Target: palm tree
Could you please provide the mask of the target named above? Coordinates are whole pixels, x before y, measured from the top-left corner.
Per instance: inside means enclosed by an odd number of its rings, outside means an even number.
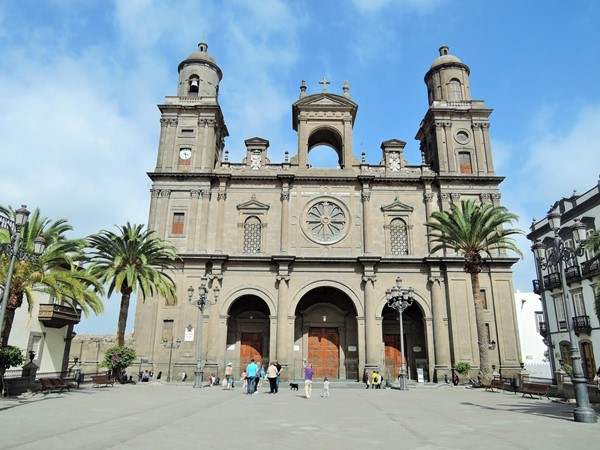
[[[590,234],[584,247],[595,255],[585,264],[591,264],[600,260],[600,231],[597,230]],[[598,318],[600,319],[600,289],[597,289],[595,299],[595,311]]]
[[[435,220],[424,224],[431,229],[429,234],[433,242],[438,244],[431,249],[431,253],[448,248],[464,254],[464,271],[470,275],[474,302],[480,364],[480,378],[485,383],[490,383],[492,376],[491,366],[489,362],[487,335],[483,313],[483,307],[480,294],[479,274],[482,270],[483,254],[492,258],[490,251],[494,250],[505,249],[513,250],[522,257],[521,252],[510,236],[524,233],[517,229],[504,229],[503,227],[517,220],[518,216],[509,212],[506,208],[497,206],[491,204],[479,205],[470,200],[462,200],[460,209],[456,204],[450,204],[450,211],[433,212],[431,217]]]
[[[82,310],[87,318],[92,310],[96,315],[104,310],[100,295],[102,291],[102,285],[89,271],[78,266],[82,262],[85,240],[79,239],[68,239],[65,234],[73,228],[63,219],[53,221],[40,215],[39,208],[31,213],[28,221],[21,229],[21,240],[20,249],[32,254],[35,238],[44,237],[46,244],[43,254],[36,261],[26,260],[16,262],[11,282],[3,331],[0,341],[0,346],[7,345],[15,314],[16,309],[22,306],[24,300],[26,300],[30,311],[34,303],[33,292],[45,292],[59,302]],[[0,256],[0,283],[5,284],[8,270],[9,258],[5,256]],[[15,209],[0,206],[0,215],[11,220],[16,218]],[[0,242],[10,242],[9,233],[1,233]]]
[[[143,231],[143,225],[132,225],[128,221],[127,225],[118,227],[119,233],[103,230],[98,233],[88,237],[88,244],[91,248],[90,257],[90,271],[99,278],[104,285],[108,285],[107,297],[110,297],[115,291],[121,294],[121,302],[116,337],[116,346],[123,346],[129,306],[131,294],[140,291],[144,299],[157,293],[165,298],[167,303],[176,302],[176,287],[172,277],[164,271],[175,269],[172,261],[178,258],[175,247],[160,238],[152,237],[154,231],[148,230]]]

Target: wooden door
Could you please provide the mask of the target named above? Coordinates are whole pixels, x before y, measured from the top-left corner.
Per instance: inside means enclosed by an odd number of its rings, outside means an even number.
[[[399,334],[384,334],[385,354],[385,366],[387,370],[386,375],[394,379],[397,379],[400,371],[401,361],[402,354],[400,350],[400,338]]]
[[[583,367],[584,375],[587,380],[591,382],[593,380],[596,373],[595,365],[591,343],[587,342],[583,342],[580,344],[581,352],[581,359]]]
[[[263,347],[263,333],[253,333],[243,332],[241,335],[240,358],[240,369],[242,372],[254,357],[255,362],[262,361]]]
[[[327,377],[331,379],[335,379],[339,378],[339,329],[331,327],[311,327],[309,330],[308,343],[308,361],[313,363],[314,377],[319,378]]]

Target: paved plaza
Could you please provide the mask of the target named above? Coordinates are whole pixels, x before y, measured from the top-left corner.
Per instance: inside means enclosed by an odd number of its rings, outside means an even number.
[[[193,389],[191,383],[166,385],[158,382],[100,388],[93,388],[88,384],[71,392],[38,394],[23,398],[0,399],[0,448],[39,449],[165,449],[169,448],[202,449],[389,449],[537,449],[595,448],[600,438],[600,424],[579,424],[572,421],[573,404],[526,398],[506,392],[489,392],[445,385],[420,386],[408,391],[331,388],[331,398],[321,398],[322,389],[317,382],[311,399],[304,398],[302,384],[299,391],[290,391],[285,384],[279,394],[271,395],[263,389],[259,395],[245,396],[239,387],[229,392],[217,387]]]

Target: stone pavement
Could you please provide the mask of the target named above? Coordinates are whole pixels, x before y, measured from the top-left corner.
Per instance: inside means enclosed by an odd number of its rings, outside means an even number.
[[[409,391],[352,389],[331,389],[331,398],[321,398],[322,388],[317,384],[310,399],[304,398],[302,383],[299,391],[290,391],[286,384],[278,395],[269,395],[265,389],[255,396],[243,395],[240,387],[228,392],[218,387],[192,389],[191,383],[166,385],[158,382],[93,389],[89,384],[65,393],[36,394],[26,398],[0,399],[0,448],[39,449],[229,449],[389,449],[544,449],[595,448],[600,440],[600,424],[576,424],[571,417],[575,405],[522,397],[506,392],[493,392],[445,385],[420,386]]]

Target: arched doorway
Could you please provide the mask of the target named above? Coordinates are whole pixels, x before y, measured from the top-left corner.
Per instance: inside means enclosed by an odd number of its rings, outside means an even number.
[[[294,365],[293,372],[296,379],[301,379],[303,363],[304,359],[313,364],[316,378],[345,379],[358,379],[358,338],[357,315],[354,305],[344,293],[334,288],[328,287],[319,287],[305,294],[297,305],[295,313],[294,346]]]
[[[234,301],[228,310],[227,335],[226,359],[234,365],[234,373],[240,374],[252,359],[267,364],[270,359],[269,352],[270,326],[268,305],[256,295],[244,295]]]
[[[417,369],[422,367],[425,378],[427,378],[429,373],[427,349],[425,335],[423,315],[422,311],[415,302],[411,307],[407,308],[403,313],[404,348],[401,352],[400,345],[400,332],[399,315],[397,311],[385,305],[382,312],[382,337],[384,344],[384,354],[385,374],[384,378],[391,379],[397,379],[400,371],[401,361],[402,354],[405,359],[409,379],[417,379]]]

